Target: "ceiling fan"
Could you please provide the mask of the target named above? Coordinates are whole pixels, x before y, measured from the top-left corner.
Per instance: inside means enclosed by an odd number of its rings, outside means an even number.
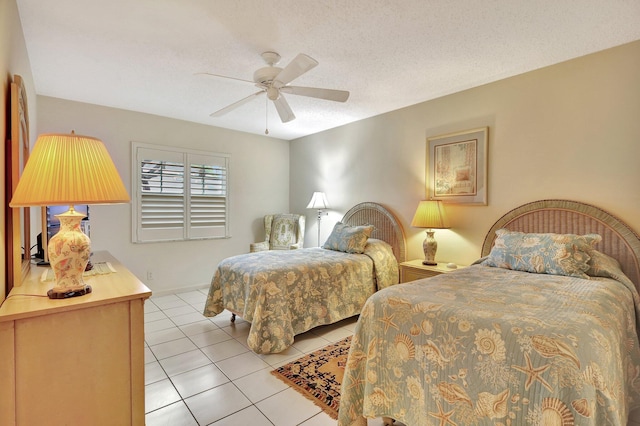
[[[312,87],[292,86],[287,84],[318,65],[316,60],[304,54],[299,54],[284,68],[274,66],[280,61],[281,57],[277,52],[268,51],[260,54],[268,66],[256,70],[253,75],[253,81],[221,75],[208,73],[197,73],[200,74],[236,80],[253,84],[261,90],[252,94],[210,114],[211,117],[218,117],[231,111],[250,101],[266,92],[267,99],[273,102],[282,122],[286,123],[295,119],[295,116],[283,94],[290,94],[340,102],[345,102],[349,96],[349,92],[345,91]]]

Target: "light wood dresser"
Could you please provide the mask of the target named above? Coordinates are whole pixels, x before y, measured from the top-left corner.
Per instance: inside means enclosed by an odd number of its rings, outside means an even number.
[[[92,264],[109,262],[117,272],[85,277],[85,282],[92,287],[92,293],[75,298],[51,300],[46,297],[47,290],[53,286],[53,281],[42,281],[41,277],[48,268],[32,266],[31,271],[20,286],[14,286],[0,310],[0,425],[32,426],[37,425],[145,425],[144,352],[144,302],[152,294],[148,288],[112,256],[106,252],[95,252],[91,259]],[[26,295],[45,295],[40,297]]]

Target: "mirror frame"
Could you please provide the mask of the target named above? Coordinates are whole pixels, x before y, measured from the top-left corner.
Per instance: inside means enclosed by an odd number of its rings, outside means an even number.
[[[30,268],[31,249],[30,208],[9,208],[9,203],[16,189],[20,175],[28,159],[30,148],[28,108],[27,107],[27,95],[22,77],[18,75],[14,75],[10,91],[11,117],[11,138],[7,148],[6,192],[7,196],[6,205],[6,259],[7,271],[6,292],[9,293],[14,285],[20,285]]]

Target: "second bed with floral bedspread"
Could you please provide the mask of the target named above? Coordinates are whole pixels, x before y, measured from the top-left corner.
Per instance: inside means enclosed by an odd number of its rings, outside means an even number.
[[[320,248],[312,248],[288,251],[270,251],[235,256],[225,259],[219,264],[212,281],[204,312],[205,316],[214,316],[226,309],[240,316],[251,323],[247,344],[255,353],[274,353],[283,351],[294,343],[294,336],[320,325],[330,324],[358,314],[368,297],[379,289],[398,283],[398,265],[390,246],[382,241],[369,238],[362,254],[355,254]]]

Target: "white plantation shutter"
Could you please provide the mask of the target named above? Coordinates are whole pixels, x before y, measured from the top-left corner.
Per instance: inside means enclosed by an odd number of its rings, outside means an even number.
[[[134,196],[133,211],[134,220],[133,239],[134,243],[228,237],[228,177],[229,155],[142,144],[133,142],[132,146],[133,170],[136,177],[132,192]]]
[[[189,215],[191,238],[225,237],[227,228],[227,186],[228,158],[197,155],[189,155],[190,175],[190,202]]]

